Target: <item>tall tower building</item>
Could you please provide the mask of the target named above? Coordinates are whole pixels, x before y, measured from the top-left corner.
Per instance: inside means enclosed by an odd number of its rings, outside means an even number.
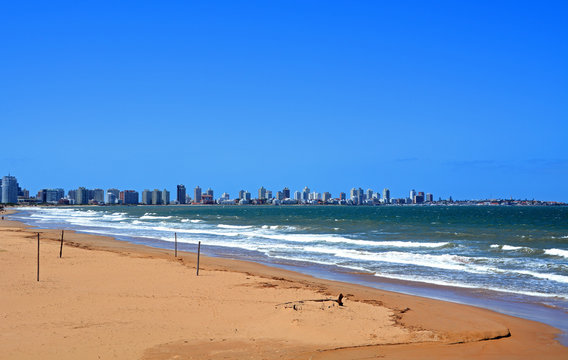
[[[119,190],[115,188],[109,188],[111,189],[107,189],[107,198],[109,193],[113,194],[115,199],[118,200],[120,197],[120,190]]]
[[[14,204],[18,202],[18,183],[16,177],[8,175],[2,178],[2,203],[14,203]]]
[[[202,190],[199,186],[195,186],[197,187],[194,190],[194,203],[201,203],[202,201]]]
[[[385,204],[389,204],[390,202],[390,190],[387,188],[386,187],[383,191],[383,200]]]
[[[306,186],[305,186],[302,192],[302,201],[307,202],[309,198],[310,189]]]
[[[258,199],[262,200],[266,199],[266,189],[263,187],[261,187],[258,191]]]
[[[177,185],[177,200],[179,204],[186,204],[186,188],[185,186],[180,184],[181,185]]]
[[[132,204],[138,204],[139,200],[139,194],[137,191],[131,190],[125,190],[121,192],[120,191],[119,198],[122,203],[123,204],[127,205]]]
[[[152,192],[147,189],[145,189],[142,193],[142,204],[147,205],[151,205],[152,203]]]
[[[162,204],[165,205],[169,205],[170,203],[170,192],[165,189],[162,192]]]
[[[162,205],[163,203],[162,197],[162,193],[160,190],[156,189],[155,188],[152,192],[152,205]]]
[[[285,187],[282,192],[284,199],[289,199],[290,197],[290,189],[286,187]]]
[[[79,187],[76,191],[76,204],[79,205],[84,205],[88,204],[89,198],[89,190],[83,187]]]
[[[102,189],[94,189],[92,192],[93,196],[93,200],[100,204],[104,203],[104,190]]]
[[[416,192],[413,188],[410,192],[409,196],[412,203],[414,203],[415,202]]]

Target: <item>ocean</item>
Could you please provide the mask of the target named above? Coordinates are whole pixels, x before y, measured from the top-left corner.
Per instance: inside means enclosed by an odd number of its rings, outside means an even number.
[[[352,282],[401,292],[482,306],[506,313],[548,323],[568,331],[568,207],[448,206],[379,206],[375,207],[321,206],[91,206],[87,207],[23,207],[13,218],[41,228],[60,228],[113,236],[118,239],[161,248],[172,248],[176,232],[179,250],[195,251],[197,242],[201,241],[203,254],[241,259],[277,266],[325,278]],[[566,334],[561,340],[566,343]]]

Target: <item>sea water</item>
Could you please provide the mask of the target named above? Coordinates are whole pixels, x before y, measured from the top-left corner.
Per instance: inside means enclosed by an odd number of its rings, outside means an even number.
[[[156,206],[91,206],[87,207],[38,207],[20,208],[21,212],[12,217],[38,227],[71,229],[92,233],[114,236],[119,239],[162,248],[172,248],[176,232],[179,250],[194,251],[196,242],[201,241],[203,252],[208,255],[245,259],[279,266],[327,278],[363,283],[373,286],[387,288],[385,279],[461,289],[470,289],[492,299],[506,299],[506,303],[537,303],[556,310],[566,318],[568,307],[568,207],[458,206]],[[418,291],[422,295],[463,302],[469,301],[442,293]],[[412,293],[421,286],[399,286],[396,290]],[[530,318],[531,309],[514,314]],[[558,327],[558,320],[552,323]]]

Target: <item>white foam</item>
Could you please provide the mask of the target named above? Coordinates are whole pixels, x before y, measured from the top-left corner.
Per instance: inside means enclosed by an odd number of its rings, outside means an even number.
[[[252,228],[252,226],[245,226],[233,225],[219,224],[216,226],[220,228],[233,229],[245,229]]]
[[[568,250],[558,249],[555,248],[551,249],[547,249],[544,251],[546,255],[563,257],[568,258]]]
[[[158,227],[152,227],[153,230],[159,231],[163,231],[183,233],[193,234],[212,235],[225,236],[232,237],[239,236],[239,233],[234,233],[218,231],[214,230],[202,229],[187,229],[173,228],[160,226]]]
[[[501,249],[505,251],[514,251],[523,249],[526,247],[519,246],[503,245]]]
[[[203,222],[203,220],[197,219],[182,219],[181,222],[187,222],[196,223]]]
[[[146,215],[146,214],[142,216],[138,219],[170,219],[173,217],[171,216],[162,216]]]
[[[382,274],[375,274],[375,276],[393,279],[411,281],[417,281],[436,285],[475,289],[481,288],[479,285],[469,284],[458,282],[434,279],[413,275],[409,276],[405,275]],[[482,288],[487,290],[515,294],[537,297],[564,298],[568,300],[568,294],[553,294],[547,293],[526,291],[502,288],[501,287],[483,286]]]
[[[520,274],[528,275],[534,277],[553,281],[563,283],[568,283],[568,276],[565,276],[556,274],[552,274],[538,273],[530,271],[522,270],[518,270],[514,271],[511,271]]]

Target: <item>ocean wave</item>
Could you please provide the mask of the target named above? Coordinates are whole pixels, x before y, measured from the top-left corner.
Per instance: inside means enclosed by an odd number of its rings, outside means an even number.
[[[203,220],[197,219],[183,219],[180,221],[186,223],[184,222],[198,223],[203,222]]]
[[[170,219],[173,217],[171,216],[160,216],[148,215],[146,214],[142,216],[138,219],[144,219],[142,220],[151,219]]]
[[[232,237],[239,236],[239,233],[234,233],[218,231],[214,230],[202,229],[183,229],[160,226],[158,227],[152,227],[153,230],[160,231],[176,232],[181,233],[195,234],[210,235],[225,236]]]
[[[262,229],[279,230],[285,230],[292,231],[297,230],[297,228],[293,226],[281,225],[265,225],[261,226]]]
[[[382,247],[399,247],[404,248],[419,247],[434,248],[443,247],[448,245],[451,243],[445,242],[426,243],[407,241],[377,241],[357,239],[348,238],[332,234],[280,234],[257,232],[247,232],[243,234],[253,237],[268,238],[266,239],[285,241],[305,243],[321,242],[328,243],[341,243],[365,246]]]
[[[436,285],[455,287],[470,289],[479,289],[480,287],[492,291],[536,297],[564,298],[568,300],[568,293],[548,293],[522,290],[491,286],[482,286],[475,284],[470,284],[457,281],[448,281],[413,275],[386,274],[382,273],[375,273],[375,276],[399,280],[410,281],[416,281]]]
[[[566,258],[568,258],[568,250],[558,249],[554,248],[552,249],[546,249],[544,252],[546,255],[563,257]]]
[[[563,283],[568,283],[568,276],[558,275],[559,274],[542,273],[538,273],[530,271],[522,270],[516,270],[511,272],[531,276],[537,278]]]
[[[233,229],[248,229],[253,227],[251,226],[247,226],[233,225],[219,224],[216,226],[220,228]]]

